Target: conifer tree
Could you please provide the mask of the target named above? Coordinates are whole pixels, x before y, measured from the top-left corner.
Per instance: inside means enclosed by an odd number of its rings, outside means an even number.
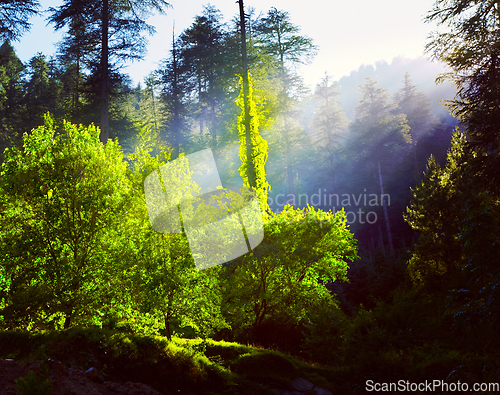
[[[16,40],[19,39],[23,32],[28,31],[31,25],[28,21],[30,17],[37,14],[40,5],[38,0],[8,0],[0,2],[0,39]]]
[[[95,43],[95,47],[92,48],[93,62],[90,69],[100,77],[101,116],[100,126],[101,130],[101,140],[104,144],[109,138],[109,113],[110,77],[112,68],[119,66],[122,61],[129,59],[133,60],[141,59],[145,51],[145,40],[140,34],[145,31],[151,34],[155,32],[155,28],[145,23],[145,18],[151,15],[153,11],[162,12],[171,5],[163,0],[157,0],[139,1],[125,0],[114,2],[95,0],[90,1],[74,0],[65,0],[64,4],[56,9],[51,7],[52,15],[48,18],[49,22],[54,23],[57,30],[69,25],[75,45],[68,44],[69,49],[77,50],[82,42]],[[85,20],[85,30],[82,31],[81,17]],[[74,54],[78,60],[78,54]]]

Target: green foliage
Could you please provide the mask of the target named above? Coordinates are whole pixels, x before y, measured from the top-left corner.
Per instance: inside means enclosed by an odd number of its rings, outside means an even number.
[[[496,273],[496,269],[489,263],[498,249],[496,239],[498,200],[486,191],[482,192],[474,178],[474,172],[469,163],[478,155],[467,144],[464,134],[458,132],[453,137],[452,146],[449,151],[445,168],[441,169],[433,157],[430,158],[425,177],[421,184],[413,190],[414,200],[408,208],[405,218],[412,228],[421,232],[420,240],[409,263],[409,271],[415,283],[423,283],[437,277],[445,276],[457,286],[464,281],[483,281],[488,273]],[[477,272],[481,267],[482,275]],[[460,272],[465,276],[461,279]]]
[[[9,39],[18,40],[24,31],[28,31],[31,25],[28,21],[30,17],[38,13],[40,5],[39,1],[35,0],[15,0],[0,3],[0,37],[3,39]]]
[[[23,102],[23,88],[22,73],[25,67],[15,53],[10,43],[7,40],[0,48],[0,116],[1,120],[0,127],[0,136],[2,143],[2,153],[5,146],[9,145],[20,140],[20,129],[23,122],[22,115],[24,109]]]
[[[150,155],[155,141],[144,136],[143,142],[135,153],[128,156],[132,162],[132,171],[130,176],[133,181],[135,203],[133,209],[135,214],[130,219],[128,235],[128,246],[126,261],[129,266],[125,269],[122,281],[133,290],[132,303],[142,314],[149,313],[162,321],[167,337],[172,338],[171,326],[176,322],[181,327],[193,327],[199,335],[207,336],[226,325],[220,313],[220,293],[217,286],[217,276],[220,269],[216,267],[202,271],[196,270],[186,234],[161,234],[152,229],[147,211],[143,186],[145,178],[168,160],[170,153],[169,148],[158,146],[160,153],[156,156]]]
[[[329,165],[329,169],[333,168],[336,155],[339,149],[341,134],[346,128],[348,122],[344,111],[339,109],[339,103],[336,98],[339,96],[337,83],[330,83],[330,78],[328,75],[316,86],[315,99],[319,102],[312,120],[315,137],[315,141],[318,150],[324,159],[322,160]]]
[[[355,241],[346,224],[345,214],[341,212],[334,213],[315,210],[312,206],[305,209],[295,209],[287,205],[280,214],[273,214],[264,220],[265,237],[261,244],[250,253],[236,260],[227,266],[226,298],[231,301],[225,306],[225,314],[236,332],[246,329],[254,329],[269,319],[286,324],[293,327],[308,320],[315,308],[330,304],[333,297],[326,287],[326,283],[345,278],[348,266],[346,261],[357,258]]]
[[[306,36],[297,35],[300,31],[299,27],[291,23],[289,13],[272,7],[268,12],[267,16],[262,19],[256,28],[256,36],[257,46],[265,52],[273,56],[283,69],[285,62],[298,63],[308,63],[316,54],[317,48],[313,43],[312,39]]]
[[[453,320],[454,328],[461,334],[472,332],[476,335],[467,339],[468,347],[481,347],[489,354],[493,354],[500,345],[497,340],[500,319],[497,308],[500,302],[499,287],[500,272],[496,262],[500,249],[499,236],[500,200],[483,186],[476,176],[472,164],[478,154],[468,143],[464,134],[457,132],[454,136],[445,167],[441,169],[431,156],[425,177],[421,184],[413,190],[414,199],[408,208],[405,218],[412,227],[421,232],[420,239],[408,264],[408,271],[415,285],[424,289],[438,291],[447,298],[447,313]]]
[[[261,137],[259,129],[259,117],[253,96],[252,78],[248,74],[248,95],[247,99],[249,108],[249,119],[246,118],[244,103],[244,97],[243,77],[240,78],[240,84],[241,88],[238,103],[242,110],[242,114],[238,118],[238,134],[240,143],[239,154],[241,160],[241,164],[239,171],[243,179],[243,185],[250,187],[254,185],[260,204],[261,210],[267,210],[267,196],[270,186],[266,180],[265,165],[268,154],[268,143]],[[246,123],[250,124],[251,154],[251,158],[248,158],[248,154],[246,136]],[[249,174],[255,174],[255,180],[249,179]]]
[[[333,300],[327,299],[316,305],[311,310],[309,314],[309,320],[305,325],[305,341],[302,350],[311,360],[317,361],[323,364],[333,365],[343,360],[345,349],[345,344],[350,322],[348,318]]]
[[[497,128],[500,119],[499,62],[500,47],[499,34],[499,3],[494,1],[450,0],[437,0],[427,16],[427,21],[435,21],[446,28],[441,32],[434,33],[426,48],[435,58],[446,63],[452,71],[441,76],[440,80],[449,79],[455,82],[458,89],[456,99],[447,103],[448,108],[459,118],[464,125],[471,145],[481,153],[472,163],[474,169],[484,184],[498,193],[500,186],[497,169],[500,161],[500,139]]]
[[[281,353],[240,344],[208,339],[184,339],[174,338],[170,342],[164,337],[126,334],[111,330],[72,328],[68,330],[48,332],[43,334],[15,332],[0,332],[0,355],[4,357],[4,345],[15,344],[29,344],[25,357],[34,357],[41,346],[44,346],[48,356],[76,369],[85,370],[91,366],[99,368],[109,381],[138,381],[149,385],[158,390],[169,388],[180,391],[199,394],[240,393],[244,395],[261,394],[271,394],[271,388],[292,389],[291,380],[299,376],[328,389],[328,382],[324,377],[326,370],[311,365]],[[55,391],[58,383],[53,383]]]
[[[16,389],[19,395],[45,395],[50,393],[51,387],[50,381],[47,377],[46,379],[47,373],[46,371],[45,374],[41,373],[42,377],[38,377],[33,370],[29,370],[27,375],[16,380]]]
[[[15,148],[6,151],[1,176],[1,202],[3,211],[1,236],[2,264],[6,273],[7,286],[3,288],[2,295],[7,302],[3,312],[6,319],[25,325],[38,320],[47,320],[61,313],[65,318],[65,326],[70,325],[72,319],[90,314],[112,291],[108,288],[113,275],[111,251],[116,248],[120,225],[128,205],[129,184],[126,174],[126,165],[118,144],[111,141],[105,148],[98,140],[99,130],[93,126],[87,128],[64,122],[61,133],[55,133],[53,120],[48,114],[44,125],[24,135],[22,149]]]
[[[357,152],[356,156],[364,162],[367,162],[369,166],[374,167],[374,163],[379,162],[388,166],[402,150],[406,148],[411,140],[405,114],[392,115],[390,111],[396,106],[391,102],[388,92],[386,89],[376,87],[376,82],[367,78],[367,82],[360,87],[360,99],[358,105],[355,110],[356,116],[356,120],[349,126],[352,134],[352,140],[348,147]]]

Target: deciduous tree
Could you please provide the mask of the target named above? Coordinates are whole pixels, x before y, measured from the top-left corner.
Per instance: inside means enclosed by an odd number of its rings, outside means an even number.
[[[24,135],[22,149],[13,148],[6,151],[1,176],[1,201],[2,213],[0,239],[0,261],[6,275],[6,282],[2,288],[2,296],[7,303],[1,314],[11,322],[29,326],[32,322],[64,319],[65,329],[75,322],[88,320],[104,302],[113,290],[108,287],[114,276],[112,257],[109,253],[117,242],[116,233],[124,216],[129,200],[129,187],[123,155],[117,142],[110,141],[105,147],[99,143],[99,130],[93,126],[86,128],[64,122],[61,133],[55,133],[53,119],[47,114],[44,125]]]

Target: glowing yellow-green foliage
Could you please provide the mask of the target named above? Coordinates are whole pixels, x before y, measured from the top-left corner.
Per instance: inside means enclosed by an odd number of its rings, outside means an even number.
[[[239,171],[243,179],[243,184],[248,187],[252,187],[249,177],[249,166],[253,166],[255,173],[255,188],[260,202],[261,210],[267,209],[267,197],[270,186],[266,179],[265,166],[268,156],[268,145],[267,141],[263,139],[259,132],[259,118],[253,95],[252,79],[248,74],[249,89],[248,90],[249,120],[245,120],[243,79],[241,76],[239,84],[241,88],[237,103],[243,111],[238,118],[238,132],[240,144],[239,153],[241,164]],[[246,135],[246,131],[245,122],[249,122],[252,150],[251,158],[247,158]]]

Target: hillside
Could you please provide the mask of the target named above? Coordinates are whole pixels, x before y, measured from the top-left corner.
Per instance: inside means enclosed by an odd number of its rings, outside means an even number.
[[[278,352],[255,347],[221,341],[177,338],[170,342],[161,337],[150,337],[108,330],[76,328],[59,332],[31,333],[18,331],[0,333],[0,342],[0,395],[16,393],[16,380],[22,377],[28,384],[23,394],[100,394],[105,395],[118,393],[122,395],[157,394],[285,394],[289,393],[326,395],[331,394],[328,376],[331,370],[307,363]],[[44,392],[42,383],[48,379],[52,389],[48,392]]]

